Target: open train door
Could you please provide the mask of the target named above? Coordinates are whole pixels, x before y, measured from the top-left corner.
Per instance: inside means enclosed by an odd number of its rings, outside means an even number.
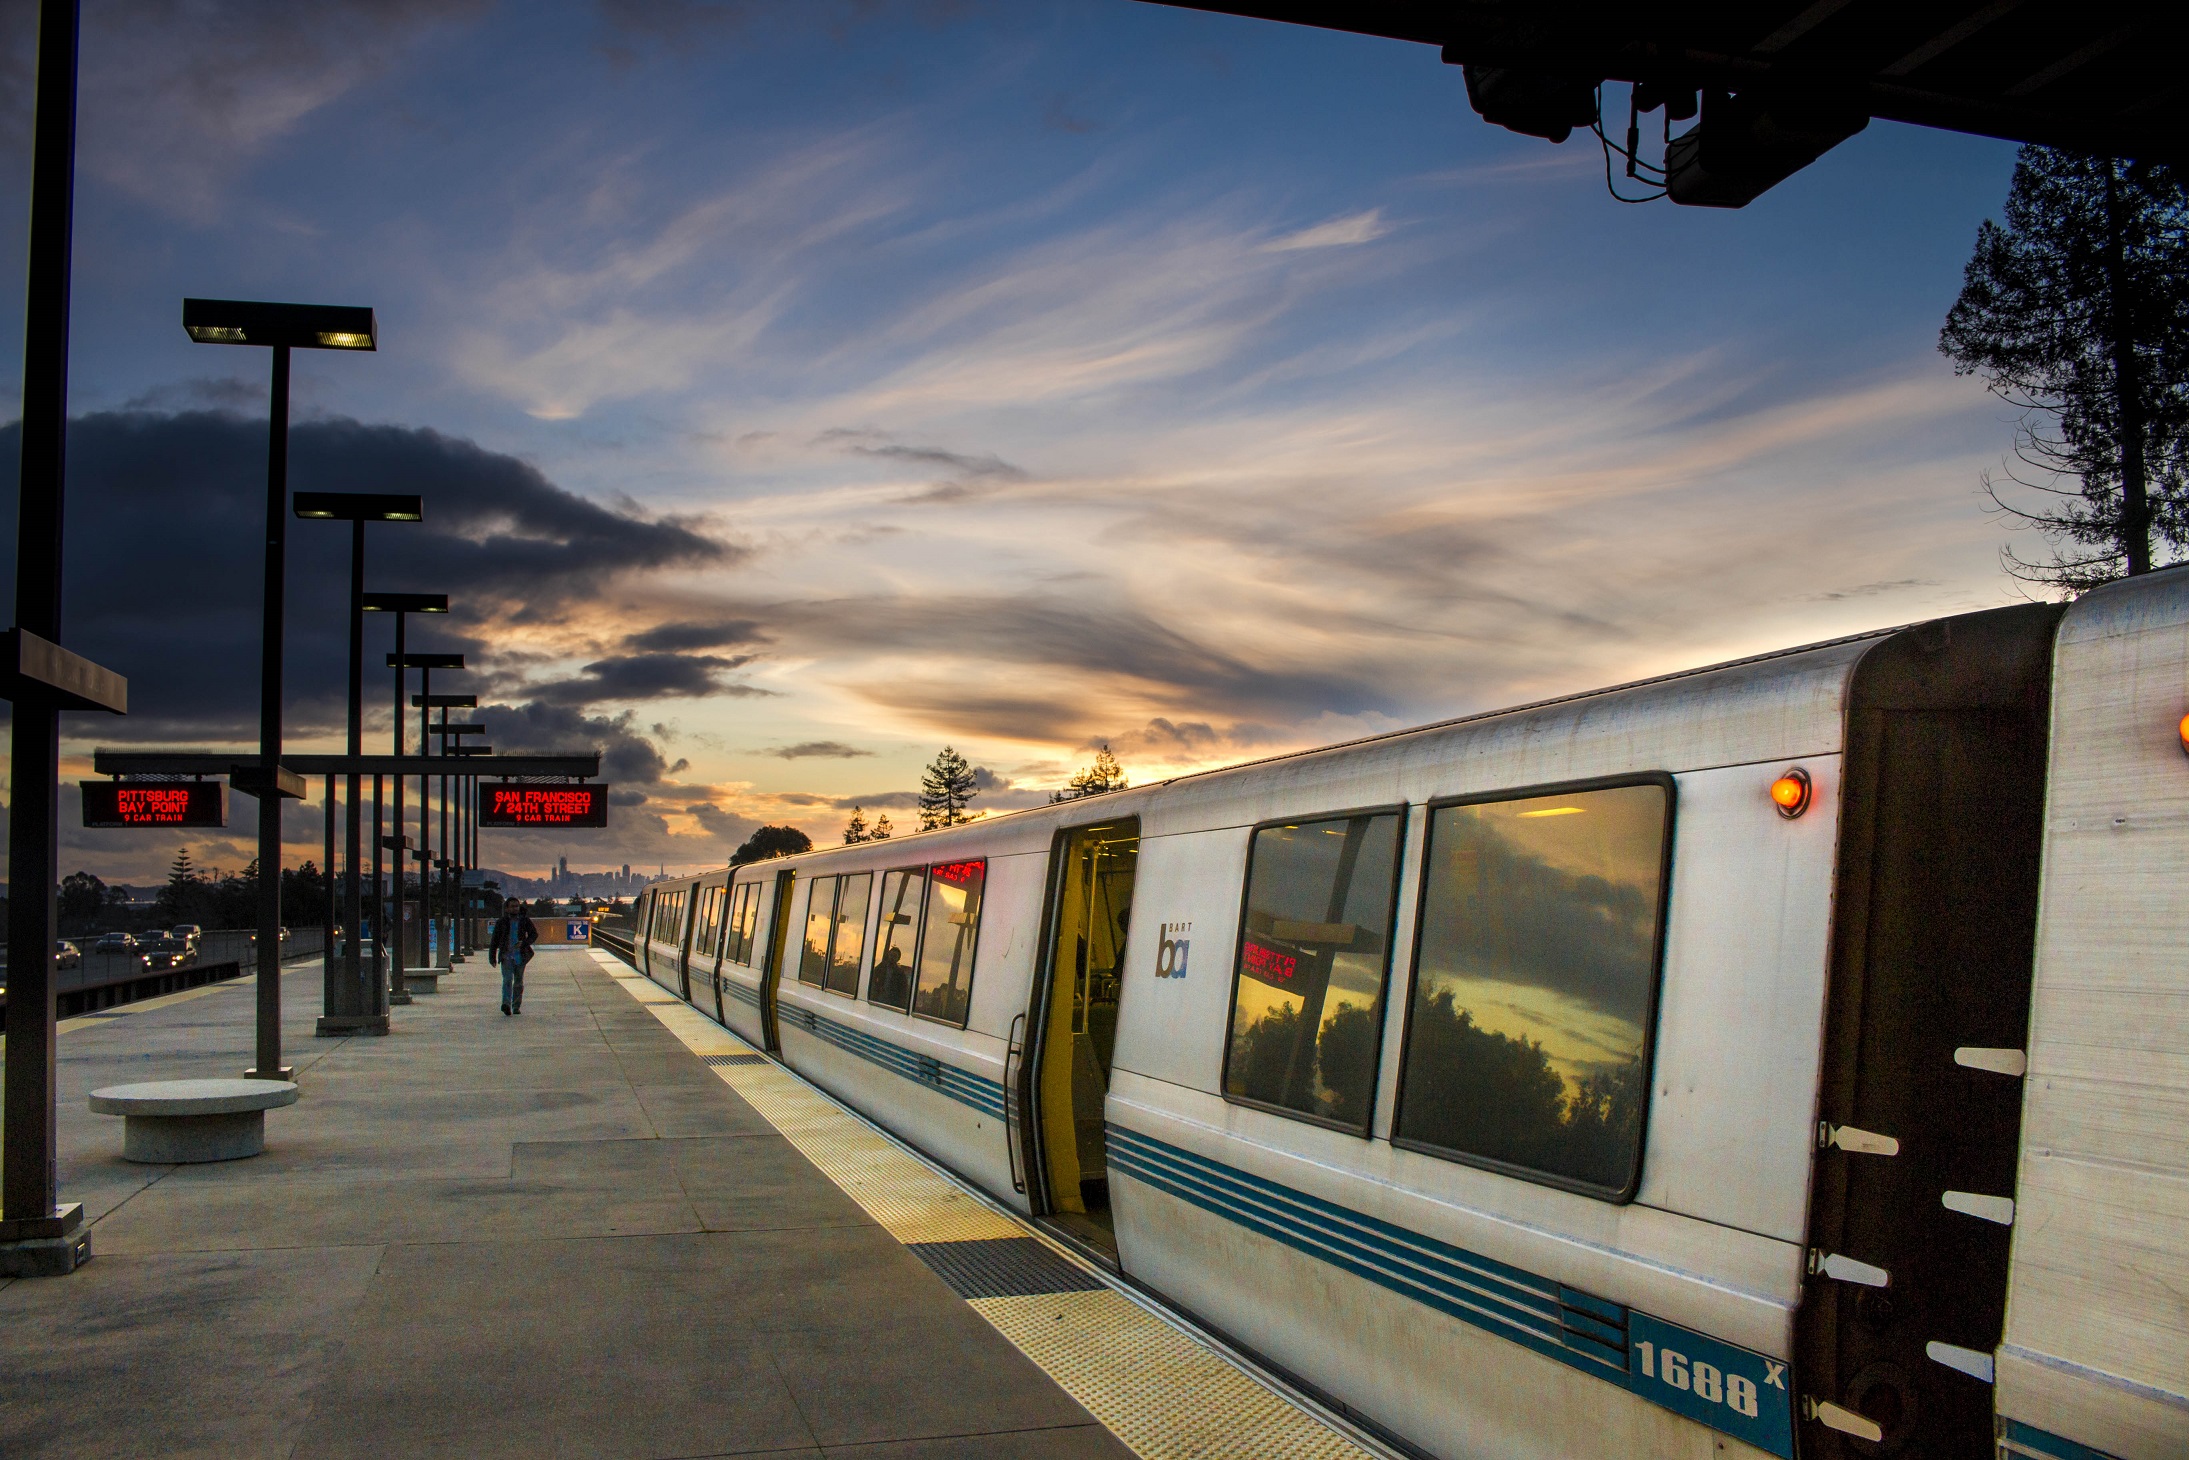
[[[761,1016],[765,1051],[781,1054],[777,1014],[777,993],[785,956],[795,873],[788,868],[775,873],[771,896],[771,912],[766,937],[766,950],[761,972]]]
[[[1139,819],[1124,818],[1058,832],[1053,847],[1043,953],[1026,1017],[1023,1052],[1007,1075],[1011,1107],[1031,1114],[1017,1125],[1014,1159],[1023,1162],[1031,1208],[1055,1227],[1114,1262],[1117,1250],[1108,1197],[1104,1109],[1115,1040],[1138,851]]]

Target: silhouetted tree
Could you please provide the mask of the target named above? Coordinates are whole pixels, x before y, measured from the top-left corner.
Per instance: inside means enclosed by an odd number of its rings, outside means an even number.
[[[327,890],[324,873],[308,858],[298,867],[281,871],[281,922],[285,927],[322,927],[327,909]]]
[[[212,920],[212,890],[203,874],[195,866],[186,847],[179,850],[171,863],[169,875],[155,901],[155,910],[164,925],[194,922],[203,924]]]
[[[1103,794],[1129,788],[1129,783],[1106,742],[1098,748],[1093,765],[1075,774],[1065,789],[1052,793],[1051,804]]]
[[[80,870],[63,879],[59,887],[57,909],[62,933],[73,936],[101,930],[110,917],[126,905],[128,895],[118,888],[110,888],[94,875]]]
[[[206,918],[196,920],[220,928],[239,929],[257,927],[258,861],[254,858],[241,873],[222,876],[210,888],[210,913]]]
[[[947,745],[924,771],[918,805],[922,828],[930,830],[955,825],[971,820],[965,809],[978,793],[975,773],[965,758]]]
[[[871,832],[863,814],[863,809],[855,805],[843,831],[842,837],[844,844],[861,844],[871,839]]]
[[[1988,477],[1984,486],[2005,513],[2051,540],[2051,562],[2029,562],[2006,550],[2003,562],[2016,577],[2074,591],[2151,569],[2153,536],[2177,551],[2189,544],[2189,196],[2173,168],[2026,145],[2021,149],[2001,222],[1985,220],[1939,341],[1958,373],[1982,375],[1992,392],[2024,411],[2010,481],[2042,495],[2035,511],[2008,503]]]
[[[731,855],[730,866],[737,866],[772,858],[802,853],[812,849],[812,843],[807,834],[794,827],[764,825],[759,828]]]
[[[869,841],[889,840],[893,834],[893,825],[886,813],[878,816],[866,836]]]

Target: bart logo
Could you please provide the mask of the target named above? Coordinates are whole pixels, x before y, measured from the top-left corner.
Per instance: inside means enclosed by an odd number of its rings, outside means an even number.
[[[1163,923],[1156,971],[1159,978],[1183,978],[1187,975],[1190,941],[1183,935],[1191,931],[1191,922]]]

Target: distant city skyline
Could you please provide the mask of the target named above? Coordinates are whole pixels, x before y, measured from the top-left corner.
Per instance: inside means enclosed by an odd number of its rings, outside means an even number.
[[[190,346],[178,324],[185,294],[362,303],[379,311],[379,354],[298,361],[293,486],[422,491],[428,522],[371,529],[374,586],[450,593],[456,611],[411,644],[467,653],[475,670],[434,687],[476,693],[499,752],[601,747],[616,794],[604,833],[487,833],[481,859],[499,865],[717,866],[763,822],[835,841],[853,804],[909,830],[920,768],[948,743],[979,769],[978,812],[1039,804],[1107,743],[1135,782],[2016,597],[1978,483],[2011,446],[2011,413],[1935,351],[1976,227],[2005,197],[2011,145],[1879,122],[1739,213],[1613,203],[1593,138],[1554,146],[1482,124],[1433,49],[1120,0],[820,0],[807,4],[328,4],[280,10],[216,3],[86,10],[70,452],[69,643],[132,679],[130,718],[68,717],[63,779],[86,778],[93,746],[253,744],[265,359]],[[292,745],[336,749],[341,721],[343,534],[293,523],[289,612]],[[22,279],[31,6],[0,8],[0,278]],[[173,842],[82,827],[65,796],[62,867],[140,883],[157,878]],[[21,288],[0,305],[0,397],[20,392]],[[317,803],[286,807],[287,863],[323,856]],[[204,860],[243,865],[251,810],[242,799]],[[368,743],[387,744],[389,681],[370,674]],[[13,426],[0,427],[0,480],[14,479]]]

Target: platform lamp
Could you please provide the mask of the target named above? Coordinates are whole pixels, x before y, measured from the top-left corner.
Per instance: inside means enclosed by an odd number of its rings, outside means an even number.
[[[363,642],[365,525],[369,522],[422,523],[422,497],[408,494],[299,492],[293,498],[293,512],[299,519],[345,521],[351,524],[346,751],[351,758],[362,756]],[[332,962],[327,963],[324,1011],[315,1028],[319,1035],[340,1036],[358,1032],[386,1033],[387,1019],[376,992],[367,988],[362,970],[360,939],[362,921],[360,796],[362,775],[353,766],[346,778],[344,917],[349,936],[339,977]],[[421,610],[446,612],[446,596],[440,596],[440,608]]]
[[[293,1072],[281,1064],[280,993],[280,800],[292,792],[301,798],[302,782],[282,769],[282,687],[287,491],[287,448],[291,351],[298,348],[361,351],[376,350],[376,319],[371,308],[197,299],[183,300],[183,327],[197,343],[270,347],[273,351],[262,611],[260,753],[258,771],[244,785],[258,797],[259,934],[257,952],[257,1058],[247,1076],[287,1080]]]
[[[438,754],[448,756],[451,725],[447,715],[451,708],[476,708],[477,700],[473,695],[421,695],[413,697],[413,704],[426,712],[436,708],[442,713],[438,724],[421,724],[426,735],[439,737]],[[453,772],[444,772],[438,776],[441,798],[439,835],[442,852],[460,851],[460,838],[451,832],[460,833],[461,825],[451,798]],[[461,952],[458,923],[460,923],[460,879],[454,891],[450,893],[448,908],[451,920],[449,959],[452,967]],[[426,720],[426,713],[421,714],[422,723]]]
[[[405,658],[405,635],[408,614],[449,612],[447,595],[403,592],[370,593],[360,594],[360,612],[387,612],[395,614],[395,661]],[[383,915],[376,939],[376,955],[386,949],[389,925],[394,929],[394,952],[384,986],[376,976],[375,989],[386,987],[389,1005],[407,1005],[413,1001],[403,981],[402,927],[404,858],[398,856],[395,861],[393,917]],[[405,750],[405,721],[402,701],[406,677],[404,670],[398,667],[395,674],[392,727],[394,755],[400,760]],[[378,854],[388,845],[379,823],[380,785],[375,776],[375,888],[384,874]],[[399,773],[394,776],[392,817],[394,838],[402,838],[404,777]]]
[[[420,861],[421,958],[427,954],[426,938],[433,907],[428,876],[432,849],[431,806],[431,777],[420,769],[419,847],[414,855]],[[414,705],[431,698],[430,681],[433,669],[462,670],[466,664],[461,653],[420,652],[388,655],[388,666],[397,671],[397,716],[401,715],[401,687],[406,671],[412,667],[420,670],[423,696],[413,698]],[[428,710],[421,708],[420,757],[428,756]]]

